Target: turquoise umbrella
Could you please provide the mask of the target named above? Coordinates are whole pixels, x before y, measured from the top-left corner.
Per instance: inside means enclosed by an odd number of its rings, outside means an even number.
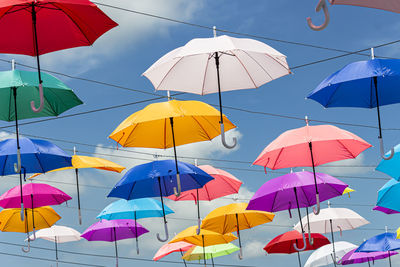
[[[400,211],[400,204],[399,200],[400,190],[400,182],[399,182],[394,179],[392,179],[386,183],[378,192],[378,197],[377,204],[375,205],[382,207],[397,211]]]
[[[399,144],[394,147],[394,156],[390,159],[392,160],[382,160],[376,168],[376,170],[384,173],[399,181],[400,179],[400,144]],[[391,152],[389,151],[384,155],[389,156]]]

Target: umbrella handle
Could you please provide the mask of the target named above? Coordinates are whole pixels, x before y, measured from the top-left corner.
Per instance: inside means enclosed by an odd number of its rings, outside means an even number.
[[[242,248],[240,248],[238,255],[239,260],[242,260],[243,258]]]
[[[173,189],[174,191],[174,195],[177,197],[179,197],[181,193],[181,186],[180,175],[178,172],[176,176],[177,182],[177,187],[174,187]]]
[[[24,205],[25,204],[21,203],[21,209],[20,213],[21,221],[24,221]]]
[[[381,157],[385,160],[389,160],[394,156],[395,152],[393,146],[390,151],[390,154],[387,158],[385,155],[384,150],[383,139],[380,137],[378,137],[380,145],[380,149]]]
[[[199,235],[200,234],[201,224],[201,220],[202,219],[198,218],[198,228],[196,230],[196,234]]]
[[[169,239],[169,235],[168,230],[167,223],[164,223],[165,233],[166,237],[163,239],[161,238],[159,233],[156,234],[158,235],[156,235],[158,240],[161,242],[164,242],[168,240]]]
[[[316,194],[316,203],[317,209],[314,208],[316,207],[313,207],[313,211],[315,215],[318,215],[320,212],[320,203],[319,194],[320,193]]]
[[[35,241],[36,239],[36,231],[34,227],[33,230],[33,238],[29,240],[31,241]]]
[[[36,108],[35,106],[35,102],[33,101],[30,102],[32,111],[35,111],[33,112],[38,113],[42,111],[44,106],[43,88],[43,87],[42,83],[39,83],[39,92],[40,100],[40,104],[39,108]]]
[[[336,226],[338,227],[340,232],[340,236],[342,236],[342,228],[340,226]]]
[[[28,236],[28,244],[26,248],[25,247],[24,245],[22,248],[21,248],[23,252],[27,253],[30,252],[30,240]]]
[[[311,233],[309,231],[308,235],[309,243],[312,247],[314,244],[314,238],[311,237]]]
[[[305,234],[306,233],[302,232],[303,244],[304,244],[303,248],[298,248],[296,243],[293,243],[293,245],[294,249],[298,252],[304,251],[306,248],[306,239]]]
[[[233,149],[237,144],[237,140],[235,136],[233,139],[233,145],[228,145],[226,142],[224,127],[224,124],[222,123],[220,123],[221,131],[221,139],[223,146],[229,149]]]
[[[319,12],[321,9],[322,8],[324,12],[325,18],[325,19],[324,23],[318,26],[314,25],[310,17],[307,17],[307,21],[308,25],[311,29],[315,31],[319,31],[325,29],[328,25],[330,20],[330,16],[327,4],[325,0],[319,0],[319,2],[316,8],[316,12]]]
[[[17,151],[17,163],[14,163],[14,170],[17,174],[18,173],[21,171],[21,157],[20,148],[18,148]]]

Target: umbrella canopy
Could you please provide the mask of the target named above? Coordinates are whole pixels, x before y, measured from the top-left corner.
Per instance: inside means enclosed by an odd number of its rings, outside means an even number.
[[[378,1],[374,0],[330,0],[331,5],[348,5],[364,7],[372,8],[376,9],[380,9],[397,13],[400,13],[400,7],[397,0]]]
[[[22,186],[23,203],[28,207],[32,209],[37,207],[53,205],[58,205],[63,203],[73,198],[62,191],[56,188],[46,184],[36,183],[29,183]],[[4,208],[19,208],[21,205],[21,192],[19,186],[15,186],[0,196],[0,206]]]
[[[363,252],[392,251],[400,249],[400,240],[396,238],[398,234],[394,233],[386,232],[387,233],[380,234],[368,239],[368,240],[364,241],[356,250],[356,252]]]
[[[375,206],[373,209],[373,210],[380,211],[387,214],[395,214],[400,213],[399,211],[394,210],[379,206]]]
[[[338,263],[342,265],[356,264],[359,263],[368,262],[383,259],[388,257],[393,256],[398,254],[399,253],[394,251],[386,252],[356,252],[355,253],[356,249],[353,249],[346,254],[340,259]]]
[[[177,234],[169,243],[173,243],[177,242],[182,241],[198,246],[203,246],[205,247],[219,244],[223,244],[228,243],[238,238],[230,233],[225,234],[221,234],[216,232],[204,229],[201,229],[199,236],[196,232],[197,226],[191,226]]]
[[[338,71],[334,73],[321,82],[307,97],[316,101],[325,107],[346,107],[377,108],[379,132],[379,138],[382,157],[388,159],[393,158],[394,150],[392,149],[388,157],[384,156],[384,152],[379,107],[383,105],[388,105],[400,102],[400,94],[396,91],[400,82],[400,60],[394,59],[373,59],[372,60],[355,62],[347,65]]]
[[[397,180],[400,180],[400,144],[399,144],[394,147],[394,156],[390,159],[392,160],[381,160],[379,164],[376,168],[376,170],[384,173],[388,175]],[[386,153],[387,154],[390,152]]]
[[[377,204],[375,205],[380,206],[389,209],[397,211],[400,211],[400,204],[398,200],[398,197],[400,193],[400,182],[394,179],[391,179],[383,186],[378,190],[378,197]]]
[[[224,234],[236,231],[238,235],[239,239],[239,246],[241,249],[241,244],[240,235],[239,231],[242,230],[252,228],[259,225],[267,223],[272,221],[275,215],[273,213],[261,211],[253,210],[246,210],[248,203],[234,203],[228,205],[217,208],[210,212],[202,221],[201,228]],[[240,259],[242,256],[242,252],[239,255]]]
[[[205,258],[207,259],[211,259],[222,256],[229,255],[239,250],[239,247],[238,247],[231,243],[226,243],[228,244],[222,244],[210,246],[205,247]],[[189,261],[198,260],[204,259],[203,247],[199,246],[194,246],[188,250],[183,256],[182,259]]]
[[[156,253],[153,258],[154,261],[157,261],[162,258],[174,252],[182,252],[180,253],[187,251],[191,248],[195,246],[194,245],[186,242],[181,241],[181,242],[172,243],[168,243],[162,246]]]
[[[343,195],[345,194],[349,194],[348,195],[350,199],[350,193],[355,191],[355,190],[349,187],[348,187],[343,191]]]
[[[328,245],[323,246],[318,249],[311,254],[304,266],[305,267],[315,267],[328,265],[334,263],[332,256],[332,244],[328,244]],[[336,257],[335,261],[336,261],[344,256],[345,254],[354,249],[358,247],[357,246],[351,243],[343,241],[342,241],[335,243],[336,251]]]
[[[290,73],[289,67],[286,61],[286,56],[269,46],[256,40],[223,36],[216,37],[216,31],[214,27],[214,38],[197,38],[190,41],[185,45],[170,52],[161,58],[142,74],[152,82],[156,90],[164,90],[179,91],[200,94],[219,93],[220,119],[221,134],[223,145],[228,148],[232,148],[237,144],[235,139],[233,145],[226,144],[224,136],[224,121],[222,109],[222,101],[221,92],[235,90],[256,88],[266,83]]]

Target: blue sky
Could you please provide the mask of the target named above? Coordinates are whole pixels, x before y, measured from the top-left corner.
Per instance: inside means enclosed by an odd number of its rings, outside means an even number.
[[[231,31],[352,51],[363,49],[396,40],[399,26],[398,14],[365,8],[346,6],[330,6],[331,23],[324,31],[316,32],[308,28],[305,18],[311,16],[316,25],[322,21],[322,15],[314,12],[317,1],[222,1],[152,0],[124,1],[101,0],[101,2],[139,11],[146,12]],[[102,7],[120,26],[101,37],[92,47],[78,48],[49,54],[42,57],[42,68],[154,93],[151,83],[140,75],[153,63],[164,54],[196,37],[212,37],[212,31]],[[305,100],[305,96],[327,76],[350,62],[369,59],[365,56],[353,55],[293,70],[293,74],[281,78],[254,90],[246,90],[223,93],[223,105],[256,111],[302,118],[306,115],[315,120],[373,125],[377,123],[376,110],[344,108],[325,109],[312,100]],[[350,207],[372,223],[356,230],[343,232],[343,237],[335,233],[335,239],[360,244],[364,239],[383,232],[386,225],[390,229],[398,229],[398,215],[387,215],[371,211],[377,196],[376,191],[390,178],[371,167],[350,167],[354,165],[375,166],[379,162],[378,151],[377,129],[337,125],[358,135],[373,145],[356,160],[336,163],[346,167],[318,167],[318,171],[328,173],[341,179],[357,191],[349,198],[345,196],[332,200],[332,207]],[[123,119],[152,102],[147,102],[121,108],[29,125],[23,125],[19,128],[23,134],[73,141],[72,143],[54,142],[70,153],[75,143],[81,154],[93,154],[119,163],[129,168],[155,158],[135,153],[111,150],[116,146],[107,137]],[[178,154],[193,157],[252,162],[265,146],[286,130],[305,126],[303,120],[248,113],[225,109],[225,113],[239,128],[227,136],[239,136],[239,147],[231,151],[222,148],[219,139],[210,142],[178,147]],[[76,197],[73,172],[66,172],[40,177],[73,196],[68,207],[54,207],[63,218],[58,224],[70,226],[82,232],[93,223],[98,212],[113,200],[105,198],[109,190],[123,175],[91,170],[82,170],[80,182],[90,186],[82,186],[83,226],[77,225]],[[273,223],[242,232],[245,250],[245,260],[239,261],[235,255],[216,259],[216,263],[261,266],[266,264],[286,266],[297,266],[296,255],[265,255],[261,249],[275,236],[287,231],[297,222],[295,218],[289,220],[287,212],[280,212]],[[148,99],[154,96],[59,76],[86,103],[64,113],[71,114]],[[266,181],[281,174],[272,172],[265,176],[260,166],[252,166],[248,163],[233,163],[199,159],[199,164],[210,164],[229,171],[244,182],[239,198],[248,199]],[[292,67],[342,54],[337,52],[260,39],[287,56],[288,63]],[[120,242],[120,256],[150,258],[162,244],[155,239],[155,231],[162,231],[160,218],[139,221],[152,232],[140,238],[141,254],[137,257],[133,240]],[[177,213],[169,216],[169,226],[172,232],[177,232],[195,223],[194,203],[167,203]],[[114,255],[114,245],[103,242],[89,242],[85,241],[60,245],[60,249],[88,253]],[[61,260],[112,266],[114,260],[87,256],[80,256],[60,253]],[[382,107],[382,123],[384,128],[397,128],[397,105]],[[29,254],[23,254],[18,247],[1,244],[0,251],[25,256],[53,258],[53,253],[33,248]],[[5,266],[15,265],[48,266],[49,262],[0,255]],[[375,50],[377,56],[398,57],[399,45],[395,44]],[[217,95],[200,96],[186,94],[178,97],[185,100],[198,100],[213,104],[218,103]],[[2,242],[23,244],[24,234],[0,233]],[[398,131],[383,131],[386,148],[398,144]],[[202,203],[203,215],[216,206],[232,203],[233,199],[225,199],[209,203]],[[9,177],[2,177],[0,188],[2,192],[18,184],[17,180]],[[0,59],[16,58],[17,62],[34,65],[34,58],[20,56],[0,55]],[[138,262],[130,260],[120,260],[120,266],[137,263],[141,266],[174,265],[166,263]],[[36,246],[53,248],[53,244],[42,240],[34,241]],[[9,64],[0,61],[0,69],[5,70],[11,68]],[[8,130],[13,130],[13,123],[0,122],[0,127],[11,126]],[[375,266],[387,266],[387,260],[375,262]],[[166,260],[179,260],[178,255],[169,255]],[[171,155],[172,151],[158,150],[159,154]],[[303,264],[311,253],[302,253]],[[152,150],[129,149],[138,152],[156,152]],[[6,138],[9,133],[3,132],[1,137]],[[400,258],[393,258],[399,264]]]

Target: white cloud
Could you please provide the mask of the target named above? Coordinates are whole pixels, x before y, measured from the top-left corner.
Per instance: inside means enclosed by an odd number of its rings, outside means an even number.
[[[244,244],[243,251],[243,258],[254,258],[264,256],[266,255],[265,251],[261,248],[265,247],[266,242],[261,242],[256,240],[254,241],[248,242]]]

